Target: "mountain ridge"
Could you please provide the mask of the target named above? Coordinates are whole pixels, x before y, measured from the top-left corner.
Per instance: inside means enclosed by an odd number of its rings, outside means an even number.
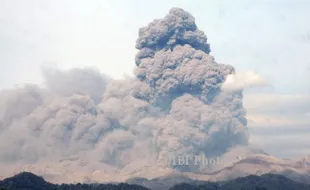
[[[163,177],[151,180],[143,179],[142,178],[127,183],[101,184],[96,183],[90,184],[83,184],[79,183],[73,184],[53,184],[46,181],[41,177],[29,172],[23,172],[12,177],[10,177],[0,181],[0,189],[19,190],[55,190],[61,190],[65,189],[76,190],[84,189],[95,190],[103,189],[110,190],[110,189],[117,190],[135,189],[136,190],[179,190],[183,189],[190,190],[198,190],[207,189],[211,190],[215,189],[222,190],[249,189],[258,190],[256,189],[273,190],[310,190],[310,185],[296,182],[285,177],[285,176],[273,174],[265,174],[260,176],[254,175],[250,175],[246,177],[240,177],[233,180],[225,181],[218,181],[218,182],[187,180],[181,176],[177,176]],[[146,182],[146,181],[154,183],[144,183],[144,186],[136,183]],[[175,184],[169,183],[173,180],[175,180]]]

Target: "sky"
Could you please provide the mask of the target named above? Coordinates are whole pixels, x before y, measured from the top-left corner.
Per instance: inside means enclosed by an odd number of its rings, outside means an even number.
[[[310,0],[214,0],[172,0],[168,1],[160,0],[153,1],[137,0],[92,0],[88,1],[76,0],[52,0],[48,1],[30,0],[0,0],[0,89],[10,88],[20,84],[29,83],[42,84],[41,67],[45,65],[53,65],[61,69],[66,69],[85,66],[99,68],[102,72],[114,78],[121,78],[127,75],[132,75],[132,71],[135,67],[134,58],[137,51],[135,45],[139,28],[146,25],[155,18],[161,18],[173,7],[180,7],[190,12],[195,18],[199,29],[205,32],[211,45],[211,53],[217,62],[233,65],[237,72],[254,71],[258,73],[268,81],[269,86],[261,89],[250,89],[245,92],[244,103],[248,112],[249,128],[251,133],[250,142],[265,149],[268,153],[283,157],[310,155],[310,61],[308,56],[310,51]]]

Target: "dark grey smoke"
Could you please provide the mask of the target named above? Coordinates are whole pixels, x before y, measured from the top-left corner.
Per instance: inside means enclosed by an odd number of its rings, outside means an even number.
[[[136,97],[148,101],[154,106],[159,107],[168,113],[164,122],[171,121],[169,124],[161,123],[164,129],[162,133],[167,132],[168,139],[161,147],[168,152],[185,152],[197,154],[201,152],[212,156],[221,155],[234,145],[247,143],[245,110],[242,105],[242,93],[240,90],[233,93],[228,93],[222,92],[221,87],[227,76],[234,73],[234,68],[229,65],[218,64],[209,53],[210,51],[205,34],[197,28],[194,17],[182,9],[177,8],[173,8],[165,18],[155,20],[146,27],[140,29],[136,46],[140,51],[136,58],[137,68],[135,71],[137,78],[148,87],[136,92]],[[170,146],[169,142],[176,138],[175,142]]]
[[[232,66],[215,63],[213,56],[209,55],[210,50],[206,35],[197,28],[194,17],[182,9],[174,8],[162,19],[157,19],[152,22],[146,27],[140,29],[136,47],[140,50],[136,57],[136,62],[138,67],[135,72],[138,79],[148,84],[151,88],[152,93],[151,97],[145,97],[145,99],[150,99],[154,103],[170,104],[173,99],[185,93],[189,93],[200,99],[206,103],[212,101],[214,97],[220,93],[221,84],[225,81],[225,77],[229,74],[233,74],[234,70]]]
[[[164,18],[155,20],[146,27],[140,29],[136,47],[140,50],[136,57],[137,67],[135,71],[136,77],[123,80],[110,80],[99,72],[91,69],[73,69],[69,71],[64,71],[45,69],[43,73],[46,80],[46,88],[28,87],[0,92],[0,129],[0,163],[11,165],[23,163],[40,165],[52,162],[56,162],[70,174],[78,170],[91,179],[93,171],[110,176],[151,174],[147,171],[158,171],[162,173],[168,166],[169,155],[204,154],[208,156],[222,156],[235,147],[241,145],[247,145],[248,141],[246,114],[242,104],[242,91],[225,92],[220,89],[227,76],[234,73],[234,69],[231,65],[218,64],[210,54],[210,48],[205,34],[197,28],[194,17],[184,10],[174,7]],[[205,172],[204,168],[190,167],[180,168],[185,171]],[[70,158],[67,165],[56,161]]]
[[[137,54],[136,61],[137,65],[139,65],[142,58],[151,57],[154,52],[162,49],[167,50],[172,48],[177,45],[183,45],[187,44],[196,49],[204,52],[208,54],[210,51],[210,46],[207,42],[207,38],[203,31],[200,31],[197,27],[195,23],[195,19],[192,15],[185,11],[181,9],[177,8],[172,8],[169,13],[164,19],[156,19],[152,22],[146,27],[140,28],[139,33],[139,37],[136,44],[137,49],[142,50]]]

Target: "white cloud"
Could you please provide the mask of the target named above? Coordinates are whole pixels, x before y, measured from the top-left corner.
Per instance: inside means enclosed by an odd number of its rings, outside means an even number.
[[[222,86],[222,90],[227,91],[233,91],[240,90],[253,87],[262,87],[267,85],[268,84],[267,82],[262,76],[255,72],[251,71],[246,71],[248,72],[242,72],[227,76],[226,80]]]

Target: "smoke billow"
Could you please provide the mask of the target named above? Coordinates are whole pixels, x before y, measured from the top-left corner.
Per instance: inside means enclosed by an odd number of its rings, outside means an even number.
[[[8,166],[12,165],[33,164],[41,165],[51,162],[55,162],[66,168],[69,173],[82,171],[90,175],[95,171],[110,175],[129,174],[146,167],[161,168],[172,167],[167,164],[167,159],[172,155],[204,154],[208,156],[222,156],[232,148],[248,143],[247,121],[245,117],[246,113],[242,103],[242,89],[231,91],[223,91],[222,86],[227,76],[236,73],[231,65],[218,64],[210,54],[210,46],[207,42],[207,36],[196,26],[194,17],[183,9],[173,8],[164,18],[155,20],[145,27],[140,29],[136,47],[139,51],[136,58],[135,78],[130,78],[123,80],[112,80],[93,69],[73,69],[67,72],[56,70],[44,69],[43,74],[45,78],[45,89],[32,85],[0,92],[0,164]],[[182,171],[202,172],[202,168],[182,167]]]

